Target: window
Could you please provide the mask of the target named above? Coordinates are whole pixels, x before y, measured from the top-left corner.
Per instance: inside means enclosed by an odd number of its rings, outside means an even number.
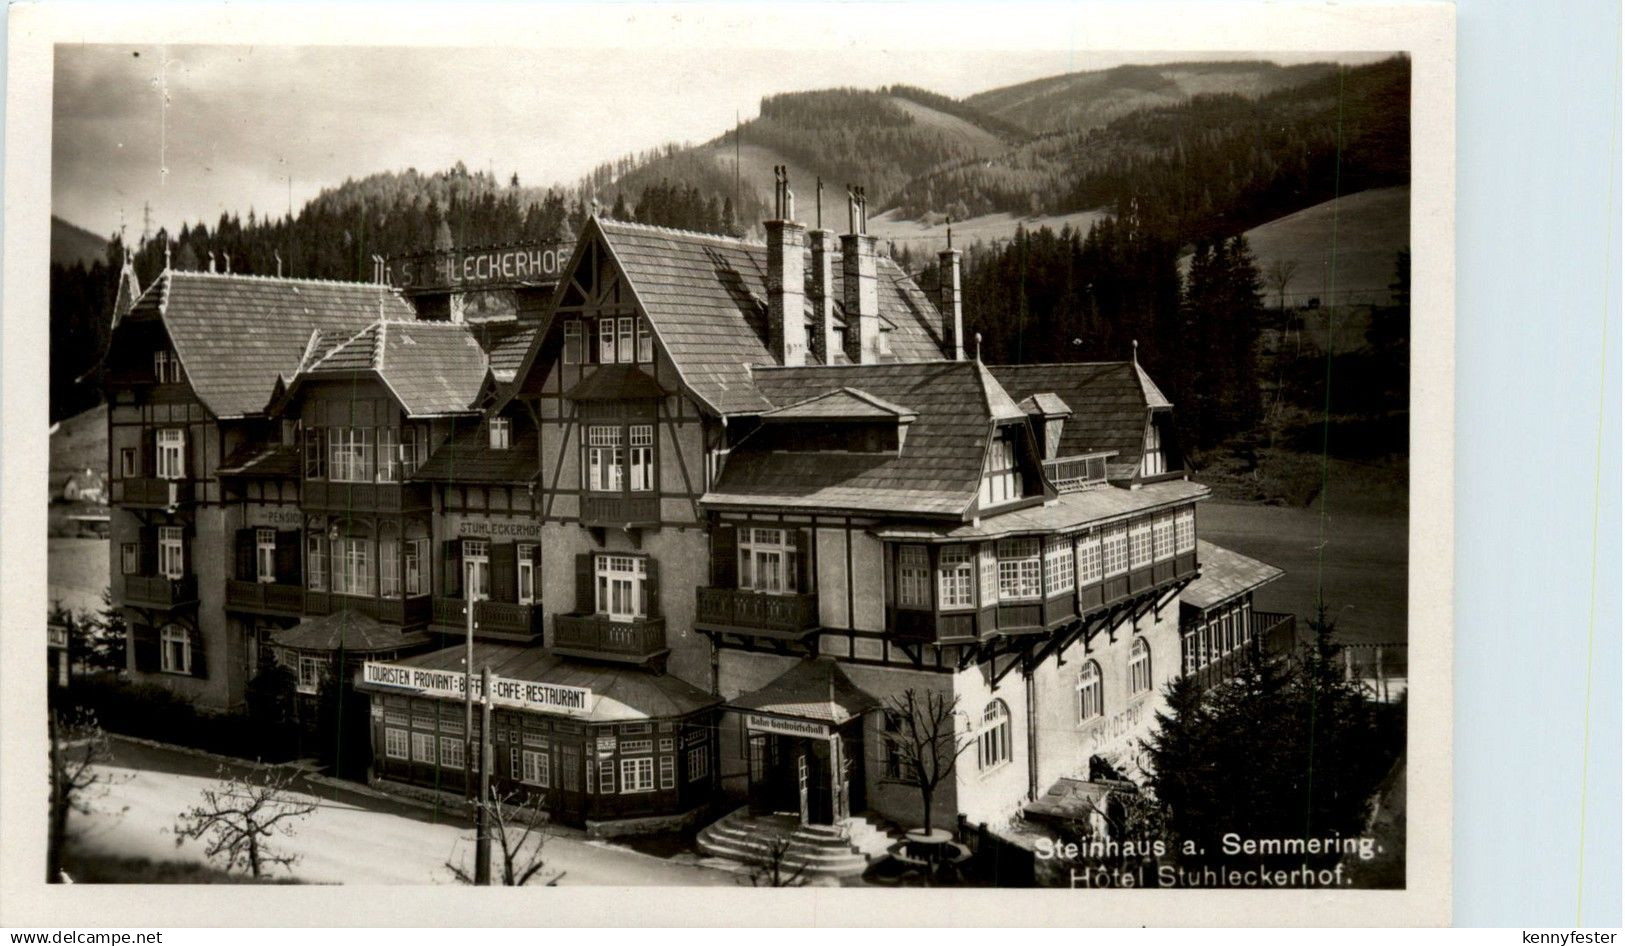
[[[981,505],[986,508],[1021,498],[1022,492],[1016,465],[1014,446],[1011,440],[1000,438],[993,441],[988,452],[981,489]]]
[[[1097,662],[1091,660],[1084,663],[1080,670],[1077,688],[1079,717],[1081,721],[1087,721],[1103,715],[1103,689],[1100,668]]]
[[[1196,544],[1195,522],[1194,509],[1187,507],[1177,511],[1175,516],[1176,550],[1179,554],[1194,551]]]
[[[624,759],[620,761],[621,784],[621,793],[624,794],[654,791],[653,760],[650,756],[630,759]]]
[[[159,478],[168,479],[182,479],[185,475],[184,453],[185,449],[185,430],[177,428],[167,428],[156,431],[156,473]]]
[[[307,694],[316,694],[320,689],[322,662],[318,657],[301,654],[298,658],[297,681],[296,692]]]
[[[165,526],[158,528],[159,574],[172,580],[182,578],[184,571],[183,528],[175,526]]]
[[[518,576],[517,598],[519,604],[533,604],[535,600],[535,558],[536,546],[529,544],[518,544],[516,550],[518,565]]]
[[[137,543],[123,543],[120,547],[121,574],[127,575],[138,574],[140,569],[139,549]]]
[[[387,700],[385,705],[384,718],[386,724],[401,726],[409,726],[410,716],[404,701],[396,699]]]
[[[588,481],[587,489],[594,491],[618,492],[622,490],[623,474],[622,428],[614,426],[589,426],[588,431],[586,472]]]
[[[521,754],[521,781],[545,788],[550,787],[551,778],[550,765],[550,756],[545,751],[523,750]]]
[[[423,564],[427,561],[429,540],[425,538],[406,540],[402,550],[402,565],[404,592],[408,596],[422,595],[428,592],[426,577]]]
[[[888,710],[882,715],[882,746],[884,751],[883,768],[883,778],[899,780],[907,777],[901,746],[903,738],[901,717],[898,713]]]
[[[435,760],[434,745],[435,738],[431,733],[419,732],[411,732],[413,757],[414,762],[433,764]]]
[[[943,610],[967,608],[974,606],[974,557],[968,545],[943,546],[939,551],[938,566],[938,606]]]
[[[256,578],[261,583],[273,583],[276,579],[276,530],[269,528],[256,528],[255,533],[256,563]]]
[[[192,670],[192,650],[189,632],[179,625],[169,624],[160,631],[161,655],[161,668],[164,673],[190,674]]]
[[[464,767],[464,744],[461,738],[441,736],[439,741],[440,753],[440,764],[445,767],[458,768]]]
[[[492,417],[489,423],[489,447],[494,450],[505,450],[510,448],[511,426],[511,419],[503,417]]]
[[[1002,600],[1042,597],[1040,550],[1039,540],[1035,538],[1000,539],[998,546],[999,595]]]
[[[612,555],[598,555],[595,559],[597,597],[596,608],[598,613],[604,614],[617,621],[630,621],[644,616],[646,612],[644,601],[647,560],[638,556]]]
[[[1101,577],[1101,545],[1099,537],[1093,533],[1086,533],[1078,537],[1076,548],[1077,583],[1081,587],[1099,581]]]
[[[1011,758],[1010,716],[1007,705],[1001,700],[996,699],[989,703],[984,710],[981,727],[978,737],[978,768],[985,771],[1007,763]]]
[[[314,591],[327,591],[327,573],[326,566],[328,542],[326,536],[318,531],[311,531],[307,536],[307,587]]]
[[[640,754],[653,752],[654,744],[652,739],[621,739],[617,748],[623,754]]]
[[[985,606],[999,602],[999,592],[998,561],[994,544],[988,543],[981,546],[980,554],[981,602]]]
[[[385,728],[385,751],[386,757],[392,759],[405,760],[409,759],[408,750],[408,734],[406,730],[395,728]]]
[[[597,321],[597,326],[599,342],[599,363],[604,364],[615,363],[615,320],[611,318],[604,318]]]
[[[584,359],[582,321],[573,319],[563,322],[563,360],[565,364],[581,364]]]
[[[181,373],[181,365],[178,356],[166,350],[159,350],[154,352],[154,378],[157,383],[178,383],[182,380]]]
[[[461,546],[465,597],[484,601],[490,597],[489,544],[484,540],[470,540],[464,539]]]
[[[334,593],[361,596],[374,596],[372,564],[372,541],[368,537],[347,537],[339,538],[333,545],[333,574],[332,589]]]
[[[357,428],[338,427],[329,429],[329,478],[336,482],[371,482],[374,477],[374,432],[372,428]]]
[[[381,483],[398,482],[402,479],[400,460],[400,448],[398,431],[391,427],[379,427],[376,432],[377,451],[376,480]]]
[[[606,760],[598,765],[598,789],[601,794],[613,794],[615,790],[615,777],[613,763]],[[589,772],[588,779],[590,785],[591,779],[591,769],[593,762],[588,762]]]
[[[127,478],[138,476],[137,457],[135,448],[121,448],[119,452],[121,476]]]
[[[312,427],[304,430],[305,458],[305,478],[310,479],[323,479],[326,475],[326,460],[325,431],[321,428]]]
[[[381,535],[379,542],[379,595],[384,598],[395,599],[401,597],[401,581],[400,568],[401,564],[400,543],[396,537],[397,531],[389,531]],[[385,523],[386,527],[395,528],[390,524]]]
[[[1152,685],[1150,648],[1144,638],[1136,638],[1131,648],[1129,664],[1130,686],[1131,693],[1140,693],[1150,690]]]
[[[1046,595],[1053,595],[1074,590],[1074,559],[1070,539],[1060,536],[1052,536],[1045,539],[1044,579]]]
[[[898,602],[900,607],[922,609],[930,608],[930,569],[927,549],[920,545],[903,545],[898,548]]]
[[[1152,559],[1151,522],[1143,520],[1132,525],[1129,530],[1129,556],[1131,568],[1141,568],[1150,564]]]
[[[1155,560],[1162,561],[1172,558],[1174,554],[1174,517],[1170,514],[1160,516],[1153,522],[1153,552]]]
[[[709,774],[709,761],[708,748],[703,745],[687,748],[688,777],[691,782],[704,777]]]
[[[794,530],[771,528],[741,527],[739,531],[739,589],[777,594],[796,593],[798,564]]]
[[[1147,425],[1145,440],[1145,451],[1142,459],[1141,476],[1152,476],[1166,473],[1166,457],[1164,452],[1161,426],[1153,418]]]
[[[653,340],[648,326],[642,319],[638,319],[636,328],[637,334],[637,361],[646,364],[653,362]]]
[[[1104,535],[1102,552],[1104,575],[1110,577],[1126,573],[1128,566],[1128,532],[1126,526],[1118,526],[1107,530]]]
[[[629,429],[630,491],[652,491],[654,487],[654,427],[650,425],[632,425]]]
[[[616,361],[623,363],[631,363],[634,359],[633,336],[635,319],[630,317],[622,317],[617,320],[618,330],[618,351]]]
[[[660,756],[659,763],[659,785],[662,790],[669,790],[675,788],[675,756]]]

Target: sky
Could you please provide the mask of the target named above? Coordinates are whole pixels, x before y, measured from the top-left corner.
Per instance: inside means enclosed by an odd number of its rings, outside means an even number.
[[[672,141],[702,142],[755,115],[763,95],[818,88],[908,83],[956,97],[1045,76],[1121,65],[1182,60],[1267,58],[1284,63],[1318,60],[1370,61],[1381,54],[1115,53],[1040,50],[778,49],[434,48],[430,47],[57,45],[53,73],[52,214],[100,234],[141,235],[149,211],[151,230],[204,221],[212,227],[222,212],[279,215],[348,178],[411,167],[427,172],[463,163],[529,185],[570,184],[602,161]]]

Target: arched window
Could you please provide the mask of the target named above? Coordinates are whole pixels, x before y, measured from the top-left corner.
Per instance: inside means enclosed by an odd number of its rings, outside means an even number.
[[[1132,693],[1139,693],[1152,689],[1152,673],[1151,656],[1149,646],[1144,638],[1136,638],[1132,644],[1129,662],[1130,688]]]
[[[170,624],[163,627],[160,632],[161,648],[161,669],[166,673],[187,674],[192,673],[192,652],[190,635],[187,629],[177,624]]]
[[[1090,660],[1085,663],[1080,670],[1078,682],[1078,704],[1080,721],[1087,721],[1103,715],[1103,686],[1100,668],[1097,662]]]
[[[978,741],[978,768],[985,771],[1009,762],[1011,758],[1010,713],[1003,700],[996,699],[985,706]]]

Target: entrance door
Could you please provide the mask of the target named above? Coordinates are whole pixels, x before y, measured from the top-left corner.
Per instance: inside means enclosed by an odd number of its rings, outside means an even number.
[[[809,824],[833,824],[835,820],[835,802],[832,780],[832,763],[829,739],[798,739],[803,765],[801,770],[802,806],[802,822]]]
[[[799,796],[799,810],[801,823],[809,823],[809,754],[805,745],[798,747],[797,758],[797,768]]]
[[[557,780],[556,801],[551,807],[554,813],[563,821],[579,823],[583,816],[583,812],[582,751],[578,744],[560,743],[557,748]]]

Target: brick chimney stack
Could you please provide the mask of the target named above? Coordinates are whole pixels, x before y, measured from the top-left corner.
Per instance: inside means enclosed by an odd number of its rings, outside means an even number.
[[[945,346],[953,360],[965,360],[965,346],[962,305],[960,253],[952,247],[951,220],[947,233],[947,248],[939,253],[938,305],[943,317]]]
[[[881,326],[878,303],[876,239],[867,233],[866,204],[863,188],[848,188],[849,232],[841,236],[842,252],[844,303],[847,323],[846,346],[849,360],[855,363],[870,364],[880,361]]]
[[[770,352],[779,363],[788,366],[799,366],[807,363],[807,334],[805,326],[805,275],[804,251],[806,231],[802,225],[793,221],[794,198],[789,186],[787,171],[784,166],[775,166],[775,219],[766,221],[767,249],[768,338]]]

